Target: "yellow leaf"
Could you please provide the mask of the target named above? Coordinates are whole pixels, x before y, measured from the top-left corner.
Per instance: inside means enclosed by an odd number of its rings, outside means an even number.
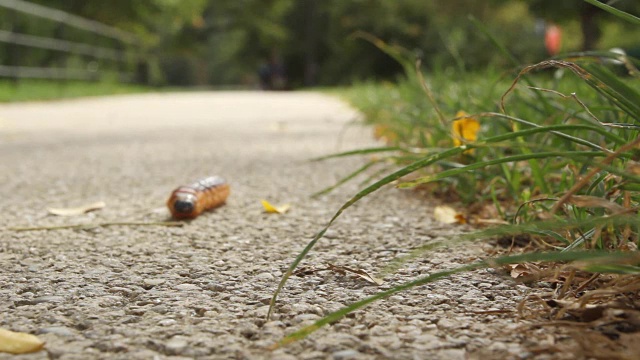
[[[452,122],[452,129],[453,141],[455,146],[459,146],[463,144],[463,142],[473,142],[477,140],[477,134],[480,128],[480,122],[474,118],[470,117],[464,111],[460,111],[456,114],[456,118],[461,118]]]
[[[277,206],[272,205],[272,204],[265,200],[261,200],[261,202],[263,206],[266,213],[275,213],[282,214],[288,211],[290,207],[290,204],[286,204]]]
[[[19,332],[15,332],[0,328],[0,352],[15,354],[21,354],[39,351],[44,347],[44,342],[34,335]]]
[[[104,208],[107,205],[103,202],[99,201],[94,203],[72,208],[48,208],[47,211],[51,214],[61,216],[75,216],[83,214],[92,211]]]

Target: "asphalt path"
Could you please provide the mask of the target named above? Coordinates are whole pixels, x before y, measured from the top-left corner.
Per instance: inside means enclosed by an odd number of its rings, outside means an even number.
[[[386,187],[349,209],[301,265],[314,271],[290,280],[280,297],[272,321],[265,320],[268,303],[283,272],[308,241],[361,186],[362,176],[325,196],[312,199],[310,194],[334,183],[363,164],[366,158],[348,158],[309,163],[309,158],[376,145],[370,130],[358,123],[359,114],[335,97],[316,93],[196,92],[134,95],[0,105],[0,328],[36,334],[47,342],[46,351],[18,357],[0,354],[0,358],[53,359],[275,358],[280,359],[440,358],[445,359],[481,358],[486,355],[508,358],[527,353],[514,331],[519,325],[511,312],[528,289],[486,270],[459,276],[390,297],[325,328],[302,341],[272,352],[265,349],[283,336],[335,310],[395,284],[471,261],[484,255],[480,246],[441,251],[408,263],[394,274],[378,275],[386,281],[380,287],[359,277],[324,269],[330,264],[360,269],[376,276],[392,260],[430,241],[455,237],[462,229],[434,222],[431,204],[417,193]],[[226,204],[178,227],[148,224],[170,220],[164,203],[174,188],[212,174],[227,178],[232,192]],[[73,207],[98,201],[107,204],[102,210],[65,218],[48,214],[48,207]],[[264,199],[274,204],[291,204],[286,214],[266,214],[260,202]],[[50,227],[85,224],[80,228],[16,231],[15,227]],[[95,225],[115,222],[132,223],[110,226]]]

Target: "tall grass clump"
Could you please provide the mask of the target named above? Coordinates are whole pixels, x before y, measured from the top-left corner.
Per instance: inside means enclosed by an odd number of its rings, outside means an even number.
[[[638,83],[638,60],[612,53],[581,53],[548,60],[530,66],[521,66],[512,74],[491,70],[488,75],[467,73],[461,64],[456,70],[424,75],[408,51],[365,34],[358,34],[401,63],[406,71],[405,78],[397,84],[360,84],[346,95],[374,127],[377,136],[385,141],[387,146],[331,155],[327,157],[378,155],[342,181],[347,181],[361,173],[384,171],[386,175],[376,178],[344,204],[295,259],[283,277],[272,299],[270,313],[289,276],[337,218],[354,203],[388,184],[403,188],[421,188],[470,204],[493,206],[504,225],[484,228],[449,241],[427,244],[413,252],[412,257],[418,257],[438,246],[490,238],[524,236],[538,246],[530,246],[531,251],[515,255],[507,254],[427,276],[385,291],[344,308],[283,339],[276,347],[297,340],[353,311],[396,292],[437,280],[455,273],[488,267],[531,262],[571,265],[570,271],[586,271],[595,277],[580,285],[575,297],[602,272],[632,276],[624,288],[637,296],[640,289],[640,255],[638,251],[640,223],[637,212],[640,199],[640,89]],[[476,24],[506,57],[514,59],[480,24]],[[639,25],[640,19],[610,8],[605,9]]]

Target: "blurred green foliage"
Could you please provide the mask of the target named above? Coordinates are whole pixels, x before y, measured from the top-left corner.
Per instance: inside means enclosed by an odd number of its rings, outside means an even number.
[[[427,69],[439,71],[449,68],[468,70],[510,66],[503,55],[488,46],[486,39],[469,20],[470,14],[492,31],[517,59],[525,63],[540,61],[547,57],[544,47],[544,21],[555,21],[563,27],[563,51],[574,51],[589,47],[606,48],[615,46],[640,47],[639,29],[620,25],[604,12],[579,0],[564,1],[536,0],[527,2],[490,0],[486,1],[460,0],[441,2],[414,0],[385,1],[361,0],[152,0],[139,1],[119,0],[31,0],[37,3],[99,21],[137,34],[143,41],[135,46],[147,64],[153,84],[188,85],[255,84],[257,69],[271,58],[280,59],[287,71],[289,86],[346,84],[363,79],[391,79],[403,71],[398,63],[369,43],[352,35],[358,31],[369,33],[391,44],[398,44],[413,51]],[[62,28],[55,23],[0,10],[0,29],[13,26],[14,30],[39,36],[56,37],[62,36],[73,41],[84,41],[103,46],[113,46],[113,41],[71,28]],[[46,50],[21,51],[20,57],[25,64],[57,61]],[[633,13],[640,13],[640,1],[622,0],[615,5]],[[587,39],[582,38],[595,31],[595,37]],[[0,57],[7,55],[0,51]]]

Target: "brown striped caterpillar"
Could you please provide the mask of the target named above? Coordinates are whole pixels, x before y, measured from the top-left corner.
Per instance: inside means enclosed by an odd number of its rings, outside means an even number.
[[[192,184],[185,186],[181,186],[174,190],[166,203],[173,217],[177,219],[192,219],[198,216],[203,212],[217,207],[224,204],[230,192],[229,184],[222,178],[218,176],[212,176],[200,180]]]

